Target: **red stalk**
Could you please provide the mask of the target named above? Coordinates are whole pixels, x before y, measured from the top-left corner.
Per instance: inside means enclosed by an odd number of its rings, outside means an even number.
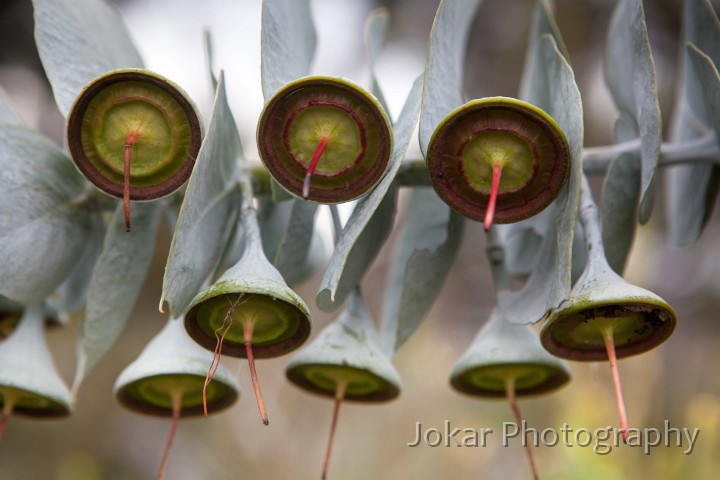
[[[125,148],[124,165],[124,183],[123,198],[124,216],[126,232],[130,232],[131,228],[130,194],[130,177],[131,155],[131,148],[138,139],[139,137],[139,132],[135,131],[131,131],[128,135],[124,148]]]
[[[309,166],[307,170],[303,185],[303,198],[307,198],[309,194],[310,184],[311,178],[316,168],[318,162],[325,149],[327,146],[329,139],[327,136],[323,136],[320,141],[314,153]]]
[[[182,401],[182,394],[179,392],[174,392],[172,396],[172,413],[173,413],[171,426],[165,450],[158,475],[156,480],[163,480],[166,470],[170,453],[177,428],[179,417],[180,417]]]
[[[516,401],[515,382],[515,378],[508,378],[506,381],[506,395],[512,411],[520,428],[522,428],[523,442],[525,446],[534,480],[539,480],[539,476],[537,466],[534,458],[532,446],[527,442],[527,432],[524,427],[523,418],[522,413]]]
[[[604,329],[604,339],[614,383],[615,392],[617,401],[621,427],[621,434],[624,442],[627,443],[628,439],[628,423],[624,400],[623,397],[615,349],[613,332],[611,328]]]
[[[329,467],[333,443],[337,425],[339,416],[340,405],[345,395],[346,384],[344,381],[337,384],[335,395],[335,400],[331,425],[327,449],[322,472],[322,480],[326,480]]]
[[[252,350],[252,335],[254,326],[252,322],[245,322],[244,327],[244,342],[246,349],[248,363],[254,390],[261,418],[264,425],[268,425],[269,421],[262,395],[260,389],[256,371],[254,358]]]
[[[492,226],[494,217],[499,186],[502,168],[502,164],[498,162],[493,164],[493,172],[491,188],[491,193],[486,212],[483,224],[486,231]]]

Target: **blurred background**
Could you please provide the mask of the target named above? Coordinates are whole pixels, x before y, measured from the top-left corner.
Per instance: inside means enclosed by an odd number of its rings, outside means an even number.
[[[663,296],[677,311],[679,322],[673,337],[654,351],[619,362],[631,427],[661,427],[666,419],[674,426],[701,430],[693,454],[684,455],[685,447],[655,448],[649,456],[637,448],[621,447],[602,457],[589,448],[556,446],[535,449],[542,478],[565,479],[716,479],[720,463],[720,376],[715,368],[720,362],[720,248],[720,216],[716,210],[698,244],[681,252],[667,247],[662,199],[658,198],[651,221],[639,228],[626,278]],[[403,377],[404,391],[395,402],[377,406],[346,404],[342,407],[329,479],[408,479],[531,478],[524,451],[516,442],[505,448],[495,436],[485,448],[406,447],[414,439],[415,423],[441,428],[445,419],[462,428],[491,428],[497,432],[514,418],[506,403],[464,397],[449,388],[449,371],[493,308],[493,292],[483,248],[484,236],[480,225],[467,221],[463,244],[445,287],[424,324],[396,356],[395,363]],[[162,326],[166,318],[156,312],[170,237],[163,230],[158,239],[153,266],[127,328],[109,354],[92,370],[79,394],[75,413],[67,420],[44,422],[13,416],[0,446],[0,479],[117,480],[155,477],[171,422],[122,410],[111,393],[116,377]],[[260,361],[258,370],[271,421],[269,428],[260,423],[246,366],[226,357],[222,362],[238,374],[244,394],[234,407],[207,420],[196,419],[181,422],[168,468],[167,479],[319,479],[331,416],[332,402],[302,392],[284,379],[285,358]],[[192,96],[206,116],[213,98],[204,66],[202,30],[208,27],[213,34],[217,68],[225,69],[228,94],[249,157],[256,162],[255,126],[263,102],[260,86],[260,0],[115,0],[148,67],[176,81]],[[437,0],[312,1],[319,42],[313,73],[341,75],[369,87],[369,75],[362,41],[364,20],[371,9],[385,5],[392,15],[388,47],[377,68],[394,118],[399,112],[414,78],[422,73],[428,37],[437,5]],[[467,53],[465,86],[467,98],[517,94],[534,0],[485,0],[473,27]],[[62,145],[64,125],[41,67],[33,40],[32,5],[28,0],[0,1],[0,83],[25,122]],[[586,146],[611,144],[615,110],[603,81],[602,63],[605,34],[615,0],[557,0],[557,17],[584,101]],[[618,424],[610,373],[607,364],[574,364],[572,384],[551,395],[519,402],[530,425],[535,428],[602,428]],[[671,121],[678,78],[681,0],[644,1],[666,134]],[[73,376],[79,315],[66,327],[49,331],[49,341],[61,373],[68,382]],[[392,237],[365,278],[364,287],[373,314],[379,312]],[[315,334],[333,318],[311,305],[323,272],[319,272],[296,289],[312,308]],[[420,150],[414,141],[408,155],[417,159]],[[661,174],[659,196],[665,191]]]

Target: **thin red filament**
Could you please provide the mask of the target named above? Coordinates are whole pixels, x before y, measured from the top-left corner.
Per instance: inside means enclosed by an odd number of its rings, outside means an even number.
[[[322,473],[322,480],[326,480],[329,467],[333,443],[338,421],[341,403],[344,397],[346,384],[343,381],[336,386],[335,398],[332,421],[331,424],[329,438]]]
[[[267,414],[266,409],[260,389],[258,380],[252,348],[252,335],[254,326],[252,322],[246,322],[244,325],[244,342],[246,349],[248,363],[254,390],[261,418],[264,425],[269,425],[269,420]]]
[[[126,232],[130,232],[131,228],[130,194],[130,177],[131,155],[131,148],[138,139],[140,135],[138,131],[131,131],[128,135],[124,148],[125,148],[124,165],[124,183],[123,198],[124,216]]]
[[[203,388],[203,405],[204,415],[206,419],[208,418],[207,399],[207,388],[214,377],[220,364],[222,348],[223,343],[226,335],[233,324],[232,314],[243,296],[241,294],[236,301],[230,307],[223,321],[223,324],[214,331],[216,339],[216,344],[211,363],[208,370]],[[222,335],[218,334],[221,330],[223,331]]]
[[[517,403],[515,388],[515,378],[511,378],[506,381],[506,395],[512,411],[513,411],[517,423],[522,430],[523,439],[523,443],[525,446],[534,480],[539,480],[539,476],[537,466],[535,461],[532,447],[527,440],[527,433],[523,419],[522,413]]]
[[[326,136],[323,136],[320,141],[314,153],[309,166],[306,173],[303,186],[303,198],[307,198],[309,194],[310,184],[311,178],[317,166],[319,160],[327,146],[330,139]]]
[[[180,417],[182,400],[182,395],[176,392],[172,397],[172,413],[173,413],[171,426],[165,450],[158,475],[156,480],[163,480],[165,475],[170,453],[177,428],[178,422]]]
[[[5,428],[6,425],[9,419],[9,415],[5,414],[6,413],[1,413],[0,416],[0,440],[2,440],[3,435]]]
[[[614,383],[615,392],[618,406],[618,411],[620,419],[621,433],[624,442],[627,443],[628,439],[628,421],[622,391],[617,361],[612,329],[609,328],[604,331],[604,339]]]
[[[493,164],[493,172],[490,197],[487,208],[483,224],[486,231],[491,227],[493,223],[500,180],[502,168],[502,164],[498,162]]]

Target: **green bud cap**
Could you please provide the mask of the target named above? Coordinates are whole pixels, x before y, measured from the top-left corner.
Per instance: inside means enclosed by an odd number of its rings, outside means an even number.
[[[280,356],[299,347],[310,335],[310,313],[302,298],[289,288],[280,274],[265,257],[260,238],[246,242],[245,250],[238,263],[224,273],[218,281],[198,294],[191,303],[185,318],[185,327],[192,338],[206,349],[213,351],[217,343],[216,331],[220,332],[229,320],[232,324],[224,338],[222,353],[236,357],[247,358],[244,337],[243,325],[247,322],[253,322],[252,347],[255,358],[268,358]]]
[[[260,158],[274,179],[294,196],[321,203],[340,203],[356,199],[374,187],[383,176],[389,164],[393,141],[391,122],[381,105],[372,95],[353,83],[340,78],[313,76],[305,77],[289,83],[275,93],[265,105],[259,121],[257,135]]]
[[[203,415],[203,390],[209,365],[212,361],[212,353],[193,342],[187,334],[181,320],[170,319],[163,329],[145,348],[138,358],[124,369],[115,383],[114,392],[119,402],[129,409],[143,413],[160,416],[173,416],[173,394],[182,395],[180,416]],[[234,376],[221,364],[207,388],[207,406],[209,412],[215,412],[231,406],[239,396],[240,388]]]
[[[349,296],[346,307],[337,319],[325,328],[309,346],[291,358],[286,369],[286,375],[291,382],[308,391],[334,398],[339,383],[345,385],[343,399],[366,402],[379,402],[391,400],[398,396],[401,388],[401,378],[390,361],[381,350],[377,333],[362,296],[357,291]]]
[[[40,304],[26,307],[17,327],[8,338],[0,343],[0,411],[10,401],[13,413],[37,417],[61,417],[69,415],[72,411],[72,398],[68,388],[56,370],[44,337],[45,321],[45,310]]]
[[[569,146],[564,134],[552,117],[532,104],[512,98],[492,97],[471,101],[454,110],[438,125],[429,142],[426,160],[432,184],[439,196],[456,211],[473,220],[485,221],[488,208],[494,209],[494,223],[512,223],[531,217],[546,208],[559,194],[566,182],[570,168]],[[495,204],[490,207],[494,172],[497,167],[499,178]]]
[[[663,299],[651,292],[627,282],[610,268],[606,261],[591,261],[573,289],[570,299],[551,315],[543,326],[540,336],[543,346],[554,355],[576,361],[606,361],[608,357],[604,340],[604,330],[611,328],[617,357],[621,358],[645,352],[664,342],[672,333],[677,322],[675,312]]]
[[[77,167],[86,178],[105,193],[122,198],[124,194],[124,166],[127,143],[132,147],[129,198],[135,200],[148,200],[168,195],[182,186],[190,176],[200,147],[202,134],[200,117],[193,102],[181,88],[167,79],[149,71],[137,69],[113,70],[95,79],[86,86],[74,102],[68,118],[67,134],[69,151]]]
[[[450,379],[451,385],[459,391],[470,395],[488,397],[505,397],[507,379],[514,379],[514,388],[518,396],[547,393],[564,385],[570,380],[570,372],[564,362],[550,354],[542,348],[538,337],[529,326],[512,324],[503,317],[500,311],[496,309],[486,324],[481,328],[469,348],[453,367]]]

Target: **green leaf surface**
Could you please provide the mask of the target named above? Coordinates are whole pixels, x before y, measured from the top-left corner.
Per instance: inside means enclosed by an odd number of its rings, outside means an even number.
[[[237,128],[228,104],[225,92],[224,77],[221,71],[212,113],[206,134],[188,185],[171,245],[163,283],[163,300],[168,302],[172,316],[179,319],[218,262],[228,241],[240,207],[240,194],[236,186],[238,162],[244,158]]]
[[[143,62],[130,37],[121,17],[115,9],[102,0],[33,0],[35,21],[35,37],[41,61],[52,87],[56,102],[62,114],[66,117],[75,99],[85,85],[95,78],[108,71],[120,68],[143,68]]]
[[[547,78],[544,74],[545,69],[542,52],[542,35],[550,34],[554,39],[559,50],[569,63],[570,58],[561,36],[560,32],[554,17],[552,6],[548,0],[537,0],[531,28],[520,87],[520,98],[531,103],[545,103],[549,87],[546,83]]]
[[[0,293],[24,304],[37,303],[43,300],[58,287],[70,273],[84,250],[86,241],[95,226],[92,208],[80,201],[87,184],[64,153],[46,138],[23,127],[6,124],[0,126],[0,194],[0,261],[2,271],[0,278]]]
[[[553,8],[548,0],[537,0],[529,37],[519,94],[519,98],[544,108],[550,104],[549,97],[550,88],[542,48],[544,35],[551,35],[561,53],[569,62],[569,56],[553,14]],[[552,210],[546,210],[531,218],[517,223],[496,226],[498,234],[504,246],[505,266],[509,274],[521,278],[526,278],[532,273],[542,241],[552,220]]]
[[[7,100],[7,95],[4,89],[0,85],[0,124],[8,123],[11,124],[21,124],[19,117],[10,106]]]
[[[396,202],[396,189],[393,185],[393,181],[402,163],[416,124],[420,107],[422,79],[418,77],[415,81],[393,130],[394,146],[387,172],[376,187],[372,191],[359,201],[344,228],[332,255],[317,296],[317,304],[322,310],[331,311],[337,308],[357,285],[387,238],[392,229]]]
[[[424,80],[422,107],[419,128],[419,138],[421,150],[425,156],[431,136],[438,124],[453,110],[464,103],[462,94],[465,53],[469,31],[481,0],[442,0],[437,11],[429,41]]]
[[[639,160],[642,166],[641,197],[639,216],[640,223],[646,223],[652,210],[655,172],[658,164],[662,139],[662,129],[660,109],[658,101],[656,75],[648,38],[643,6],[641,0],[623,0],[618,3],[613,15],[607,37],[605,71],[606,81],[626,129],[632,129],[635,138],[640,137],[641,153]],[[617,141],[625,141],[629,138],[618,138]]]
[[[692,44],[687,45],[687,52],[695,70],[702,89],[706,116],[711,121],[711,125],[718,143],[720,143],[720,76],[718,73],[718,68],[711,58]]]
[[[263,0],[262,13],[261,42],[261,72],[263,96],[267,100],[279,89],[286,84],[301,77],[308,75],[316,47],[316,34],[310,10],[309,0]]]
[[[104,239],[106,232],[106,226],[99,211],[95,212],[88,211],[89,219],[92,224],[84,243],[83,249],[74,268],[59,287],[51,298],[52,305],[61,314],[66,316],[76,312],[84,306],[93,271],[98,258],[102,251]]]
[[[636,213],[640,200],[641,164],[636,153],[625,153],[612,161],[605,177],[603,187],[601,215],[602,219],[602,234],[605,252],[608,262],[615,272],[622,275],[634,238],[637,220]]]
[[[523,288],[517,291],[501,290],[498,295],[498,302],[510,321],[516,323],[529,323],[540,321],[569,296],[571,285],[571,253],[576,224],[582,175],[583,121],[582,103],[571,67],[558,49],[552,35],[544,34],[541,41],[542,63],[544,70],[540,79],[549,89],[545,96],[547,103],[537,105],[552,116],[563,130],[570,146],[571,162],[570,175],[567,183],[558,197],[549,208],[553,209],[552,217],[538,257],[538,262]]]
[[[691,246],[700,236],[712,212],[720,185],[720,168],[714,165],[693,163],[688,165],[676,166],[667,169],[668,181],[667,195],[668,229],[671,244],[679,248]],[[712,131],[712,122],[705,107],[705,100],[698,75],[686,50],[683,50],[683,73],[671,131],[671,141],[683,141],[696,139]],[[684,19],[685,41],[695,45],[711,59],[715,65],[720,65],[720,21],[711,4],[706,0],[687,0],[685,4]]]
[[[213,91],[217,91],[219,81],[213,70],[214,62],[214,52],[212,36],[209,30],[205,28],[203,35],[205,57],[210,83]]]
[[[85,317],[81,330],[78,345],[78,363],[72,390],[75,394],[86,374],[109,349],[122,331],[131,313],[149,268],[152,259],[157,232],[165,203],[161,201],[154,202],[132,202],[132,232],[125,232],[123,205],[119,204],[110,221],[104,243],[103,250],[95,266],[88,292]]]
[[[318,207],[316,203],[296,199],[291,201],[291,210],[289,219],[285,226],[284,233],[275,253],[273,264],[289,284],[294,283],[305,276],[307,269],[307,261],[313,239],[315,216]]]
[[[440,292],[450,268],[456,257],[462,235],[464,220],[462,216],[451,210],[438,197],[431,187],[417,187],[412,190],[409,209],[406,215],[406,219],[394,247],[381,314],[381,340],[384,352],[391,358],[421,324]]]
[[[390,19],[389,11],[385,8],[379,8],[372,11],[367,20],[365,27],[365,43],[368,56],[370,70],[372,79],[371,92],[377,99],[385,111],[389,114],[388,106],[378,81],[375,66],[376,60],[380,55],[385,45]]]

